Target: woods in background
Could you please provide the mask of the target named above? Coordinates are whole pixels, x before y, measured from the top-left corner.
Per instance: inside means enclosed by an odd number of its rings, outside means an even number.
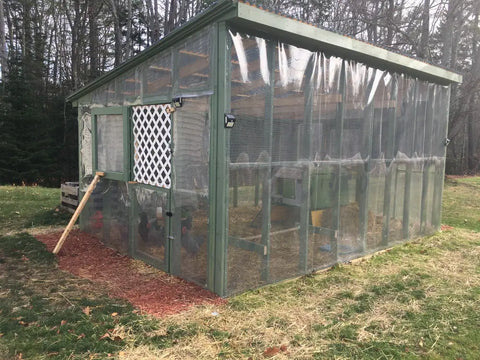
[[[63,180],[74,180],[77,176],[77,139],[76,116],[70,105],[64,103],[65,96],[148,47],[172,30],[211,5],[213,0],[16,0],[0,0],[0,183],[34,183],[56,186]],[[418,57],[463,73],[465,83],[452,88],[449,136],[452,141],[448,148],[447,173],[480,172],[480,20],[480,0],[263,0],[255,4],[377,45]]]

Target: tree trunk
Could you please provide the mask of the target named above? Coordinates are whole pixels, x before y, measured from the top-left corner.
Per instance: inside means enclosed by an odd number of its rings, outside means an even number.
[[[175,27],[177,23],[176,19],[177,15],[177,1],[175,0],[170,0],[170,2],[167,0],[166,4],[170,3],[169,4],[168,8],[166,5],[166,11],[165,24],[164,35],[165,35],[172,31]]]
[[[394,16],[395,12],[395,7],[394,0],[388,0],[387,19],[387,27],[386,44],[387,46],[391,46],[393,42],[394,30],[394,26],[393,26],[395,22]]]
[[[119,13],[119,4],[118,0],[110,0],[112,11],[114,26],[114,35],[115,39],[114,50],[114,65],[117,66],[122,62],[122,38],[120,22]]]
[[[454,40],[454,27],[457,15],[457,9],[459,0],[448,0],[448,8],[442,36],[443,40],[443,51],[441,63],[444,66],[449,67],[453,67],[452,61],[452,52]]]
[[[479,29],[480,3],[476,1],[473,11],[474,11],[473,26],[474,32],[472,38],[472,63],[471,76],[469,80],[472,89],[469,93],[468,126],[468,133],[467,131],[468,141],[467,153],[468,167],[468,171],[475,171],[479,166],[480,159],[477,153],[478,143],[478,134],[476,130],[478,129],[478,119],[479,115],[477,111],[479,96],[477,95],[480,90],[480,52],[479,47],[480,38]]]
[[[127,9],[128,13],[127,24],[126,41],[125,48],[126,50],[125,55],[125,59],[129,59],[132,56],[133,52],[132,43],[133,45],[132,38],[132,28],[133,24],[132,7],[132,0],[127,0]]]
[[[8,71],[8,67],[6,41],[5,25],[4,8],[4,0],[0,0],[0,66],[1,70],[0,75],[0,79],[2,83],[2,86],[4,86],[5,82],[4,80]]]
[[[417,52],[417,54],[420,58],[424,58],[424,59],[428,58],[428,46],[429,38],[430,16],[430,0],[424,0],[422,16],[422,22],[420,42]]]
[[[98,27],[97,18],[102,6],[102,3],[95,0],[88,0],[88,26],[89,32],[88,36],[89,44],[89,57],[90,69],[88,79],[91,81],[95,79],[100,75],[99,48],[99,34]]]

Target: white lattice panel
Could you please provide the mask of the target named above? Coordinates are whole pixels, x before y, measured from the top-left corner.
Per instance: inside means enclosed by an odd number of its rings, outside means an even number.
[[[133,169],[134,177],[134,181],[141,183],[170,189],[171,185],[171,120],[170,113],[166,112],[170,105],[147,105],[145,106],[134,106],[132,115],[134,142],[134,165]]]

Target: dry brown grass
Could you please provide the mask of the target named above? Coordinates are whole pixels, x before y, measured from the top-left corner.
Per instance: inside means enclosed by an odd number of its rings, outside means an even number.
[[[312,358],[316,352],[331,351],[332,345],[342,342],[346,347],[364,343],[389,342],[401,348],[419,349],[419,354],[434,354],[438,347],[437,342],[446,337],[442,330],[452,324],[447,316],[429,329],[438,341],[424,339],[402,317],[424,317],[429,302],[446,297],[454,303],[458,300],[454,297],[464,295],[474,288],[480,286],[479,262],[480,256],[480,234],[457,230],[420,240],[348,265],[343,265],[333,270],[267,287],[232,298],[228,305],[198,307],[164,320],[165,324],[195,324],[199,330],[195,336],[182,338],[177,344],[163,351],[161,358],[180,359],[239,358],[263,359],[266,350],[283,345],[288,349],[274,354],[275,359]],[[123,355],[125,359],[138,359],[138,349],[129,349]],[[220,339],[211,338],[211,331],[218,331],[227,335]],[[355,329],[354,337],[350,339],[342,332],[348,328]],[[385,293],[378,294],[372,293],[373,286],[383,286]],[[405,289],[393,290],[388,286],[399,286],[407,283]],[[361,307],[368,303],[363,310],[352,311],[351,307]],[[420,294],[417,298],[408,294],[415,290]],[[441,307],[445,303],[438,303],[439,311],[450,311]],[[349,358],[348,353],[335,358]]]

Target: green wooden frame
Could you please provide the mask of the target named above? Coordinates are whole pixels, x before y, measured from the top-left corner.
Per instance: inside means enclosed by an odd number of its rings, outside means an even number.
[[[93,162],[92,167],[94,172],[99,171],[105,172],[105,178],[108,179],[123,181],[129,181],[131,176],[131,161],[130,138],[129,113],[129,107],[105,107],[103,108],[93,108],[91,113],[92,119],[92,160]],[[97,131],[97,115],[122,115],[123,125],[123,171],[121,172],[106,171],[105,169],[99,169],[98,166]]]

